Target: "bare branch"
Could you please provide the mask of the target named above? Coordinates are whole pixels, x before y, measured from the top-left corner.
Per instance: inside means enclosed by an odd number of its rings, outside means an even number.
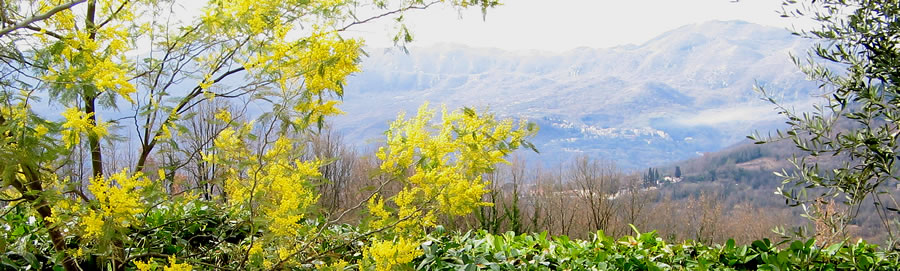
[[[355,25],[364,24],[370,21],[381,18],[398,13],[406,11],[412,9],[425,9],[437,3],[442,1],[433,1],[428,3],[421,6],[412,5],[387,12],[378,15],[359,21],[355,21],[337,30],[337,32],[341,32],[346,30]]]

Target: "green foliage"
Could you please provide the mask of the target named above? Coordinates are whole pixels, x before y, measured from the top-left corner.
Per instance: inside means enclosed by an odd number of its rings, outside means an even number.
[[[51,255],[52,249],[49,242],[46,237],[46,233],[41,226],[40,218],[37,218],[28,214],[29,209],[22,206],[13,206],[5,213],[0,220],[0,249],[0,269],[4,270],[9,269],[18,269],[20,270],[29,268],[40,269],[48,265],[46,255]]]
[[[825,248],[816,247],[814,240],[774,243],[766,239],[754,241],[749,245],[738,245],[731,239],[723,245],[710,246],[691,241],[678,244],[667,243],[654,232],[641,233],[616,239],[607,236],[599,230],[592,240],[572,240],[565,236],[548,237],[546,233],[517,235],[510,233],[495,235],[480,231],[461,234],[436,234],[422,245],[424,254],[415,260],[416,268],[422,270],[751,270],[897,270],[900,266],[897,255],[880,251],[877,246],[861,241],[851,244],[835,244]]]
[[[900,173],[896,164],[898,147],[898,125],[900,121],[900,74],[896,71],[900,62],[900,41],[896,38],[900,30],[900,6],[893,0],[814,1],[810,4],[785,1],[784,16],[811,19],[820,25],[815,29],[797,34],[821,41],[804,61],[795,56],[794,61],[808,77],[819,82],[823,93],[824,104],[816,106],[813,112],[799,113],[780,105],[766,90],[761,90],[768,100],[778,106],[780,113],[787,117],[789,128],[766,140],[757,135],[750,137],[759,143],[782,139],[791,141],[803,153],[792,160],[794,172],[780,172],[785,185],[777,191],[793,205],[802,205],[810,218],[831,228],[827,235],[838,236],[846,235],[846,227],[856,215],[854,210],[869,197],[874,197],[886,231],[893,236],[897,223],[896,216],[897,204],[889,194],[883,194],[886,188],[896,184]],[[826,205],[835,199],[847,204],[846,212],[837,214],[817,206]],[[823,161],[838,160],[837,165],[824,166]]]

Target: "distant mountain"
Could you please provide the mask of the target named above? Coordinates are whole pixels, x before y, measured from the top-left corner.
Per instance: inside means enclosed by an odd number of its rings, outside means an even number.
[[[540,159],[550,164],[567,160],[576,153],[615,161],[624,168],[641,168],[696,157],[699,153],[716,151],[739,141],[754,130],[767,131],[782,122],[771,105],[763,102],[753,88],[756,83],[782,96],[787,104],[808,105],[816,88],[790,61],[789,53],[802,54],[811,42],[794,36],[786,30],[737,21],[714,21],[681,27],[663,34],[641,45],[632,45],[603,49],[581,48],[558,54],[540,53],[513,53],[497,49],[475,48],[449,44],[426,48],[412,48],[407,55],[395,49],[370,49],[362,64],[364,70],[347,81],[343,108],[348,114],[335,118],[335,127],[343,132],[348,140],[361,144],[376,141],[400,111],[412,112],[426,100],[435,105],[486,107],[503,116],[526,118],[540,125],[541,130],[535,143],[541,152]]]

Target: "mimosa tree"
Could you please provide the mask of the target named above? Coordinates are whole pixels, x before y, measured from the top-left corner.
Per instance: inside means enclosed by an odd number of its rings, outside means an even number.
[[[315,132],[329,116],[338,114],[345,78],[358,71],[364,40],[342,37],[342,33],[358,25],[389,17],[399,19],[395,41],[401,45],[412,39],[401,19],[404,13],[437,5],[486,10],[499,4],[494,0],[400,1],[306,0],[278,1],[212,0],[197,9],[175,12],[186,8],[178,1],[85,0],[47,1],[2,1],[0,61],[0,195],[0,227],[10,228],[0,233],[1,263],[16,267],[79,269],[125,269],[156,270],[198,267],[214,269],[258,269],[362,267],[383,270],[405,265],[419,254],[418,242],[439,215],[464,215],[481,205],[481,195],[487,191],[480,175],[492,170],[510,152],[523,146],[534,148],[526,140],[535,134],[535,127],[471,110],[443,110],[440,120],[425,106],[410,120],[401,116],[387,133],[386,145],[377,153],[385,175],[380,187],[393,183],[403,188],[393,196],[377,188],[355,207],[332,215],[316,207],[323,160],[304,160],[297,135]],[[225,169],[207,184],[218,187],[211,197],[199,198],[193,190],[176,192],[164,189],[163,184],[177,177],[178,165],[151,167],[152,155],[167,151],[182,151],[192,158]],[[222,107],[215,115],[216,130],[207,143],[193,150],[181,150],[177,139],[190,132],[183,123],[193,117],[194,107],[218,99],[251,102],[268,110],[256,116],[236,116]],[[347,232],[337,223],[344,215],[365,207],[369,215],[358,231]],[[78,163],[79,148],[88,150],[88,175],[64,169]],[[109,153],[134,152],[134,164],[112,163]],[[108,149],[106,142],[134,142],[135,150]],[[37,103],[51,108],[43,111],[34,109]],[[335,253],[359,250],[361,255]]]

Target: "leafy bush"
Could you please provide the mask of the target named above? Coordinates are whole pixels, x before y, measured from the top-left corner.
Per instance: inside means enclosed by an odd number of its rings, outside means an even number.
[[[855,243],[840,243],[823,248],[817,247],[814,240],[773,243],[767,239],[754,241],[749,245],[736,245],[732,239],[722,245],[705,245],[692,241],[675,244],[666,243],[655,232],[641,233],[616,239],[607,236],[600,230],[592,240],[572,240],[565,236],[548,237],[546,233],[517,235],[510,233],[495,235],[483,231],[460,234],[437,233],[421,246],[425,253],[413,262],[415,268],[423,270],[644,270],[745,270],[749,269],[762,270],[899,270],[898,254],[880,251],[877,246],[861,240]]]

